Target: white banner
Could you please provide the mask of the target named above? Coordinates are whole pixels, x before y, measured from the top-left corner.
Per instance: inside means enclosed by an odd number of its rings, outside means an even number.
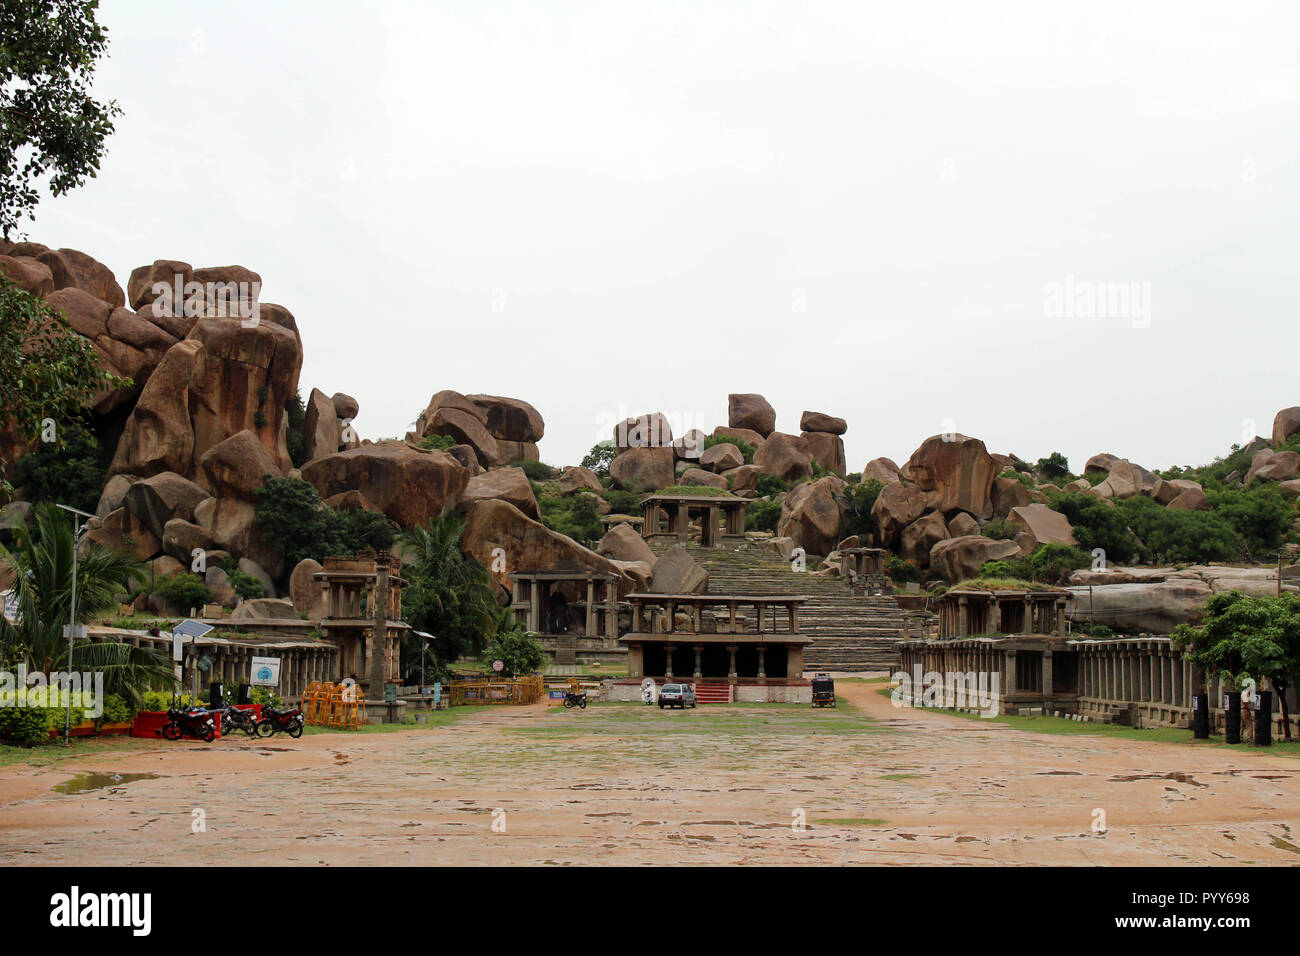
[[[276,686],[279,682],[281,658],[259,657],[252,657],[250,683],[255,686]]]

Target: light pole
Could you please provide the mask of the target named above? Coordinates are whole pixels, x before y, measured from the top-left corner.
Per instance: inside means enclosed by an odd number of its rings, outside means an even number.
[[[73,644],[77,631],[77,620],[76,609],[79,539],[84,528],[81,523],[81,517],[91,518],[95,515],[59,503],[56,507],[74,514],[73,561],[70,602],[69,621],[67,629],[68,643],[67,668],[70,676],[72,667]],[[70,738],[71,712],[72,707],[71,690],[72,684],[69,678],[68,685],[68,697],[65,716],[64,745],[68,745]]]
[[[417,637],[421,638],[421,671],[420,692],[423,696],[425,685],[425,654],[427,647],[427,641],[434,636],[426,632],[416,631],[415,633]]]

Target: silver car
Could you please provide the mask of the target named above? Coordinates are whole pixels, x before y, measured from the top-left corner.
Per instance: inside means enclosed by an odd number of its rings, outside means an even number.
[[[696,694],[692,685],[677,683],[666,683],[659,689],[658,705],[661,710],[666,706],[675,706],[681,708],[688,706],[696,708]]]

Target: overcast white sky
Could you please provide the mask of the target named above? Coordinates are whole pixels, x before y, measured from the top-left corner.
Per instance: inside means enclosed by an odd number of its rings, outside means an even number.
[[[506,394],[530,400],[546,418],[543,460],[574,464],[619,414],[657,410],[689,425],[725,424],[728,391],[762,392],[777,409],[779,430],[796,432],[804,408],[846,417],[849,470],[880,454],[903,461],[924,438],[950,427],[1031,460],[1060,449],[1077,471],[1098,450],[1127,456],[1149,467],[1204,463],[1239,439],[1248,418],[1265,435],[1278,408],[1299,404],[1300,4],[1000,4],[726,3],[530,3],[102,2],[112,44],[97,87],[125,109],[98,178],[65,198],[44,200],[29,238],[81,249],[109,264],[124,287],[131,268],[158,258],[248,266],[264,276],[263,297],[294,312],[307,350],[301,384],[356,396],[362,437],[401,435],[437,389]],[[1045,286],[1082,281],[1150,283],[1150,319],[1048,317]]]

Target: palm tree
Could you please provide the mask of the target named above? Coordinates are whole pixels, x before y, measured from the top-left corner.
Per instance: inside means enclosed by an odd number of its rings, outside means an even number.
[[[414,629],[435,634],[434,654],[438,662],[448,663],[466,654],[477,655],[496,630],[498,605],[495,586],[486,568],[459,550],[464,521],[456,515],[431,520],[427,525],[404,530],[398,537],[398,547],[410,562],[404,574],[411,582],[403,596],[404,616]],[[403,645],[403,661],[419,661],[419,639],[412,636]]]
[[[13,577],[17,603],[16,624],[0,617],[0,645],[9,657],[20,657],[34,670],[50,673],[58,669],[83,669],[103,671],[106,692],[117,693],[138,704],[141,688],[165,686],[174,679],[168,660],[159,652],[116,641],[93,643],[84,641],[74,646],[71,662],[62,627],[68,623],[72,589],[74,533],[68,516],[51,504],[36,506],[30,524],[17,529],[15,551],[0,546],[0,563]],[[77,624],[112,606],[117,596],[148,576],[145,565],[130,553],[114,552],[92,543],[77,561]]]

